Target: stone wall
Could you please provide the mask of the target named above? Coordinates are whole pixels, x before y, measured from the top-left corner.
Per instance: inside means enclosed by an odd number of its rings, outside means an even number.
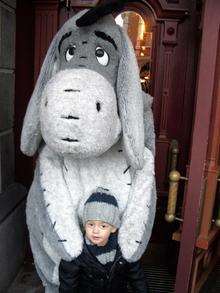
[[[16,10],[16,0],[0,0],[0,273],[0,292],[5,292],[17,274],[24,259],[26,242],[25,209],[25,203],[26,191],[24,187],[14,181],[14,98],[15,76],[15,41],[16,19],[15,8]]]

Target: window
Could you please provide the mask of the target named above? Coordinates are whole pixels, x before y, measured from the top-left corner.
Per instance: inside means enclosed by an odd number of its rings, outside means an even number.
[[[152,38],[153,34],[152,29],[152,19],[146,19],[145,21],[141,15],[133,11],[126,11],[116,16],[116,23],[122,27],[128,34],[132,42],[134,48],[138,63],[140,71],[140,75],[142,87],[144,91],[149,92],[150,85],[151,79],[151,67],[152,45]]]

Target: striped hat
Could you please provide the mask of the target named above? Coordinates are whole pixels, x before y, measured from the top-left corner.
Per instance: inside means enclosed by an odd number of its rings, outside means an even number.
[[[86,222],[90,220],[99,220],[108,223],[113,226],[117,228],[121,227],[120,226],[120,221],[118,203],[115,197],[107,190],[99,187],[96,191],[91,194],[87,200],[84,205],[83,215],[82,219],[84,227],[86,223]]]

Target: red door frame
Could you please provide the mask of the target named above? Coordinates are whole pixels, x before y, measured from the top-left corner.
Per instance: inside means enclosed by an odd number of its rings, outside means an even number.
[[[195,117],[192,140],[190,165],[189,172],[189,179],[186,194],[185,211],[180,246],[176,279],[175,290],[176,293],[187,293],[190,289],[190,279],[194,253],[194,250],[197,237],[200,212],[200,205],[205,182],[204,177],[205,165],[208,146],[209,131],[213,93],[216,61],[217,52],[220,35],[220,1],[212,0],[207,0],[204,6],[203,21],[203,30],[199,69],[198,68],[196,99]]]

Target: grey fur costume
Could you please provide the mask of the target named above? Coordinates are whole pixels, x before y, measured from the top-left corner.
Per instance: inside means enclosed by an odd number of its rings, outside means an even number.
[[[47,293],[52,292],[58,292],[58,268],[60,259],[69,260],[76,258],[82,251],[83,241],[79,220],[82,215],[83,204],[94,189],[100,186],[111,190],[117,198],[120,211],[123,215],[118,240],[124,258],[130,262],[138,260],[145,250],[151,234],[155,214],[156,198],[154,172],[154,131],[151,107],[151,97],[142,92],[139,77],[139,72],[134,52],[130,40],[120,27],[116,25],[112,16],[105,16],[92,25],[80,28],[76,26],[75,22],[85,11],[79,13],[66,22],[53,39],[46,56],[25,116],[21,140],[21,150],[26,154],[32,157],[38,149],[39,153],[34,178],[27,200],[27,220],[30,236],[30,241],[36,267]]]

